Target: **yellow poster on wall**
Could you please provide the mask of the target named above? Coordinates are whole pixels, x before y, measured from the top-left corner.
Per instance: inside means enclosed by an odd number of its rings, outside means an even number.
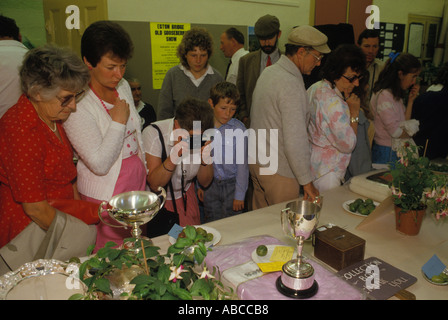
[[[179,59],[176,54],[177,47],[181,41],[183,36],[186,31],[190,30],[190,24],[176,23],[150,22],[151,42],[152,64],[153,89],[161,89],[161,88],[166,72],[172,67],[179,64]]]

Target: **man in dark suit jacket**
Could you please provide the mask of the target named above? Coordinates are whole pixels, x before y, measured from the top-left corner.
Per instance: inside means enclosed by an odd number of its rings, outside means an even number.
[[[240,59],[238,71],[237,85],[240,95],[240,107],[237,116],[249,129],[250,123],[250,111],[252,100],[252,94],[259,76],[266,66],[276,63],[282,54],[277,47],[279,39],[281,35],[280,24],[277,17],[270,15],[265,15],[257,20],[254,27],[254,31],[260,44],[260,49],[245,55]]]

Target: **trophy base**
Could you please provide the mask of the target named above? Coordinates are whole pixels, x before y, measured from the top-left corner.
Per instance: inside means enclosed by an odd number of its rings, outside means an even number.
[[[294,289],[288,287],[282,283],[281,277],[280,275],[276,281],[276,286],[279,292],[288,297],[298,299],[306,299],[311,297],[315,295],[318,291],[318,283],[314,280],[312,286],[307,289],[298,290]]]

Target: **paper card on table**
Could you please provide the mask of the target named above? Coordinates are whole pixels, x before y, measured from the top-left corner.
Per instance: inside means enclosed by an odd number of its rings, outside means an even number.
[[[294,252],[294,247],[284,246],[276,246],[274,249],[270,259],[271,262],[285,262],[291,260]]]
[[[264,273],[274,272],[281,271],[283,266],[286,263],[283,261],[277,261],[275,262],[263,263],[259,263],[257,264],[261,271]]]
[[[393,213],[393,200],[392,196],[390,196],[385,199],[360,223],[356,227],[356,229],[361,229],[366,226],[372,222],[377,220],[390,214]]]
[[[170,231],[169,230],[168,235],[175,239],[177,239],[179,234],[183,231],[184,228],[177,224],[174,224]]]
[[[439,275],[446,267],[438,257],[438,256],[434,254],[425,265],[423,265],[422,269],[426,276],[430,279],[435,275]]]

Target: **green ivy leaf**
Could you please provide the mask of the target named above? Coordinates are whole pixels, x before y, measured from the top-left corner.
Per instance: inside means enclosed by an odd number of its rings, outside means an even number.
[[[173,254],[182,252],[184,248],[183,247],[181,248],[176,248],[176,246],[174,245],[172,245],[168,248],[167,253],[169,254]]]
[[[171,271],[168,265],[163,265],[161,266],[160,266],[157,272],[157,279],[158,279],[163,282],[168,282],[169,277],[171,273]]]
[[[190,226],[189,225],[185,227],[184,230],[186,237],[191,240],[195,240],[197,232],[195,228],[196,227]]]
[[[192,245],[193,244],[193,240],[189,238],[178,238],[175,244],[173,245],[177,248],[184,248]]]
[[[196,261],[199,265],[202,264],[203,260],[204,260],[205,256],[202,252],[197,246],[194,251],[194,256],[196,260]]]
[[[180,299],[185,300],[192,300],[192,296],[187,290],[180,288],[175,288],[173,291],[173,293],[179,297]]]
[[[130,281],[130,284],[137,284],[135,285],[144,284],[148,284],[153,283],[154,279],[150,276],[145,274],[140,274]]]
[[[96,278],[94,282],[95,286],[101,291],[108,294],[112,292],[110,288],[110,284],[109,280],[108,280],[104,278]]]
[[[198,245],[198,246],[204,256],[205,255],[207,254],[207,249],[204,244],[203,242],[199,242]]]
[[[75,294],[71,296],[70,296],[68,300],[82,300],[84,297],[85,296],[79,293],[78,293],[76,294]]]

